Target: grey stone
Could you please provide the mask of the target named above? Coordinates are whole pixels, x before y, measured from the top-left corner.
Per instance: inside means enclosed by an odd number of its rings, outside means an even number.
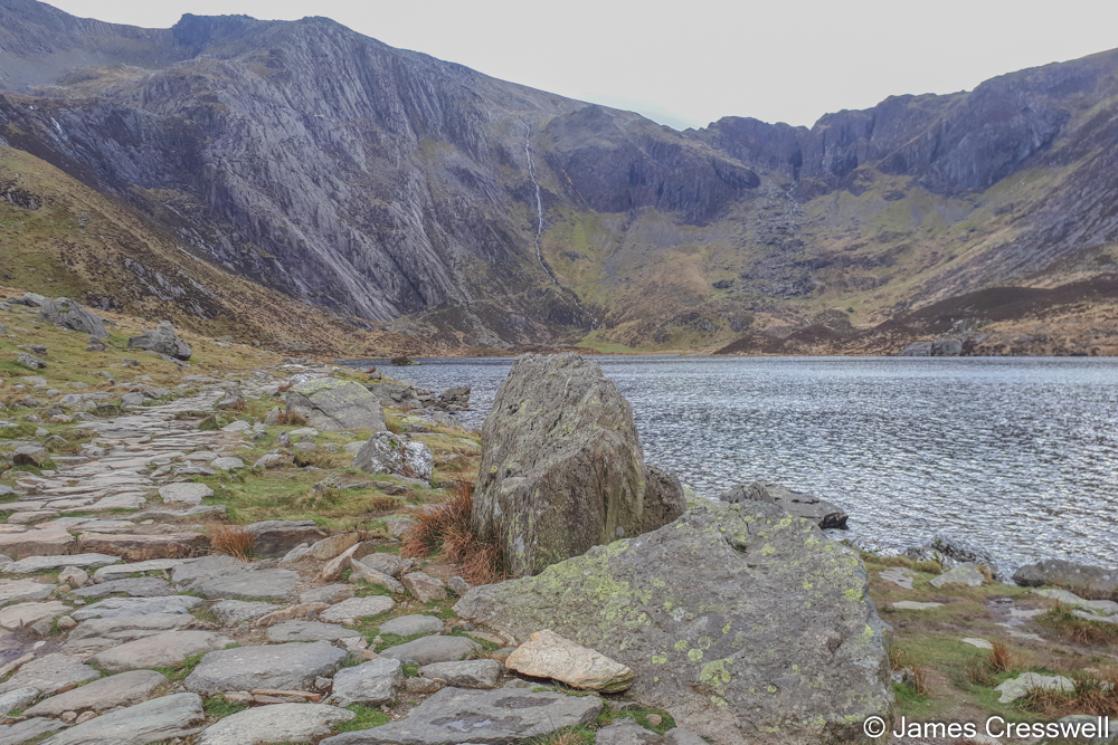
[[[596,734],[595,745],[662,745],[662,738],[655,733],[633,722],[619,722],[599,729]]]
[[[916,574],[911,570],[904,567],[890,567],[879,572],[879,577],[883,580],[891,583],[903,589],[913,590]]]
[[[779,485],[761,482],[754,482],[747,485],[740,485],[733,487],[720,495],[719,500],[730,503],[738,503],[756,500],[774,503],[790,514],[810,520],[823,529],[843,529],[847,528],[848,516],[844,511],[833,504],[814,496],[789,489]]]
[[[163,572],[172,570],[187,561],[182,559],[155,559],[146,561],[120,564],[113,566],[103,566],[94,572],[94,582],[102,582],[129,576],[145,574],[152,572]],[[107,557],[115,559],[119,563],[119,557]]]
[[[391,611],[395,605],[393,599],[383,596],[368,596],[364,597],[353,597],[330,606],[321,612],[319,616],[323,621],[339,623],[352,623],[361,618],[372,617]]]
[[[60,297],[52,300],[48,299],[40,306],[40,314],[42,318],[56,325],[75,331],[85,333],[96,339],[103,338],[108,335],[103,322],[99,317],[85,309],[80,305],[67,297]]]
[[[85,567],[97,567],[121,562],[120,557],[104,554],[87,553],[67,555],[45,555],[29,556],[2,566],[3,573],[16,574],[27,574],[43,572],[68,566]]]
[[[44,601],[42,602],[32,602],[16,603],[0,608],[0,628],[8,630],[16,630],[26,627],[30,627],[41,635],[49,631],[50,623],[53,619],[66,613],[70,608],[60,601]]]
[[[930,580],[929,584],[938,588],[953,586],[979,587],[986,583],[986,579],[975,564],[967,563],[962,563],[951,568]]]
[[[428,483],[433,475],[434,461],[431,451],[424,443],[384,430],[373,435],[354,456],[354,466],[369,473],[388,474],[417,479]]]
[[[308,743],[330,734],[337,725],[350,720],[356,716],[353,712],[329,705],[309,703],[289,703],[270,705],[249,709],[232,714],[204,730],[198,739],[198,745],[264,745],[276,743]]]
[[[88,599],[120,594],[135,597],[144,597],[165,596],[174,594],[174,589],[167,581],[157,577],[132,577],[113,580],[85,586],[72,592],[74,596]]]
[[[355,666],[341,669],[334,676],[332,694],[329,700],[341,706],[360,704],[378,706],[393,703],[396,699],[396,692],[404,678],[402,664],[399,660],[383,657]]]
[[[224,600],[214,604],[210,610],[224,626],[237,626],[265,615],[283,607],[275,604],[256,601]]]
[[[25,687],[12,690],[0,695],[0,714],[6,715],[15,710],[20,710],[24,709],[34,702],[40,695],[39,689],[32,687]]]
[[[467,742],[486,743],[522,743],[545,737],[563,729],[582,726],[594,721],[603,708],[602,700],[595,696],[573,697],[551,692],[493,690],[482,691],[449,687],[441,690],[410,711],[406,718],[372,729],[342,734],[324,740],[322,745],[454,745]]]
[[[211,462],[210,466],[220,471],[233,471],[243,469],[246,465],[240,458],[228,456],[216,458]]]
[[[41,737],[65,727],[64,723],[59,720],[40,717],[36,717],[15,722],[9,725],[0,726],[0,745],[21,745],[25,743],[38,742]]]
[[[315,602],[336,603],[354,596],[354,588],[350,585],[334,583],[311,588],[299,594],[299,601],[303,603]]]
[[[161,674],[152,670],[133,670],[105,677],[43,700],[26,711],[26,716],[58,716],[68,711],[101,711],[131,704],[145,699],[167,682],[166,678]]]
[[[185,595],[172,595],[168,596],[138,597],[109,597],[75,610],[71,615],[77,620],[82,621],[86,619],[133,616],[148,613],[170,614],[175,613],[185,614],[203,602],[201,598]]]
[[[192,353],[191,347],[177,335],[173,325],[167,321],[161,321],[155,329],[130,338],[128,344],[128,349],[142,349],[182,360],[188,360]]]
[[[918,611],[932,610],[943,606],[943,603],[937,602],[913,601],[903,600],[894,602],[889,607],[893,610]]]
[[[536,576],[471,589],[454,607],[460,617],[521,640],[538,630],[550,629],[581,645],[603,652],[636,672],[630,695],[645,704],[670,709],[678,722],[715,741],[746,742],[757,732],[780,729],[782,743],[805,744],[862,737],[859,723],[868,715],[888,716],[892,699],[882,624],[867,595],[868,578],[856,551],[825,538],[817,526],[805,520],[791,520],[775,505],[759,502],[737,505],[698,501],[682,518],[656,531],[589,550],[587,554],[553,565]],[[710,706],[712,696],[726,705]]]
[[[0,606],[29,601],[43,600],[50,596],[55,589],[56,585],[25,579],[17,579],[0,581]]]
[[[444,625],[442,620],[436,617],[427,615],[405,615],[386,621],[379,626],[379,633],[384,634],[390,634],[403,637],[436,634],[441,633]]]
[[[302,620],[289,620],[269,626],[266,633],[268,640],[274,642],[299,642],[322,641],[335,641],[348,638],[357,638],[362,635],[355,630],[336,624]]]
[[[1036,586],[1049,585],[1065,589],[1087,599],[1118,601],[1118,570],[1109,569],[1062,560],[1047,560],[1020,567],[1014,574],[1013,580],[1022,586]]]
[[[57,692],[100,677],[97,670],[81,662],[78,658],[61,653],[51,653],[25,663],[9,678],[0,685],[0,694],[23,688],[35,688],[48,696]]]
[[[249,690],[258,688],[311,690],[315,677],[332,674],[339,667],[346,656],[345,652],[327,642],[291,643],[241,647],[207,653],[183,683],[187,689],[208,695],[226,691]]]
[[[47,368],[47,363],[38,357],[26,352],[19,352],[16,357],[16,364],[30,370],[41,370]]]
[[[405,590],[404,585],[389,574],[373,569],[360,561],[351,559],[350,564],[351,573],[349,578],[350,582],[361,582],[386,589],[394,593],[402,594]]]
[[[497,687],[503,666],[495,660],[483,659],[444,662],[428,664],[421,667],[419,672],[423,677],[442,680],[448,685],[462,688],[491,689]]]
[[[323,431],[358,430],[385,431],[385,426],[380,401],[365,388],[356,382],[327,378],[306,381],[295,386],[286,394],[287,413],[303,417],[311,426]]]
[[[359,562],[369,568],[389,575],[398,579],[404,573],[410,571],[414,565],[414,561],[391,553],[376,552],[354,559],[354,563]]]
[[[381,656],[421,665],[425,665],[438,662],[457,661],[473,657],[481,650],[478,644],[468,638],[457,636],[434,635],[423,637],[384,649]]]
[[[1010,703],[1023,697],[1034,689],[1042,689],[1070,693],[1075,690],[1075,682],[1066,677],[1057,675],[1045,675],[1033,672],[1025,672],[1014,678],[1003,681],[994,690],[999,694],[999,703]]]
[[[186,504],[192,506],[200,505],[204,498],[212,497],[214,492],[208,485],[195,482],[176,482],[159,487],[159,495],[165,503]]]
[[[173,630],[126,642],[99,653],[92,658],[93,662],[102,668],[112,671],[176,666],[190,656],[222,648],[232,643],[231,639],[209,631],[197,630]]]
[[[549,565],[620,537],[636,535],[652,526],[643,508],[648,481],[631,408],[597,364],[572,353],[552,356],[528,355],[518,359],[500,389],[482,432],[482,457],[473,505],[472,523],[479,536],[500,548],[513,575],[534,574]]]
[[[64,583],[72,588],[80,588],[89,582],[89,574],[80,568],[72,566],[69,566],[60,571],[58,578],[60,583]]]
[[[175,567],[172,573],[172,581],[209,598],[248,600],[285,600],[293,597],[298,580],[298,574],[292,570],[260,567],[225,556],[210,555]]]
[[[198,732],[205,720],[200,697],[192,693],[178,693],[150,700],[124,708],[114,710],[57,734],[45,741],[50,745],[145,745],[189,736]]]
[[[244,528],[255,536],[253,551],[256,556],[266,558],[283,556],[294,547],[304,542],[311,543],[325,537],[325,533],[311,520],[302,521],[270,520],[249,524]]]
[[[437,578],[422,572],[412,572],[401,576],[401,583],[414,598],[422,603],[428,603],[445,599],[447,594],[445,584]]]

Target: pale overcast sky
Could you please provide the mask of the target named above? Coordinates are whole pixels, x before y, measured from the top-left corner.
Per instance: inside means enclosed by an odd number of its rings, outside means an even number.
[[[825,112],[870,106],[892,93],[957,92],[1001,73],[1118,47],[1118,2],[1106,0],[940,0],[931,3],[907,0],[713,1],[568,0],[545,4],[514,0],[55,0],[52,4],[78,16],[151,27],[168,27],[183,14],[246,14],[261,18],[298,18],[309,15],[326,16],[387,43],[458,62],[494,76],[576,98],[638,111],[672,127],[701,126],[724,115],[752,116],[769,121],[810,124]]]

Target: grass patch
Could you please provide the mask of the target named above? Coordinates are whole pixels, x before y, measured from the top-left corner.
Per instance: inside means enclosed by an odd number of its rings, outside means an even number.
[[[171,682],[178,682],[186,678],[194,669],[199,664],[205,653],[198,653],[185,658],[180,664],[173,666],[157,667],[153,669],[162,674]]]
[[[598,727],[606,726],[621,721],[630,720],[645,728],[662,735],[676,726],[674,719],[665,711],[660,709],[636,706],[629,706],[624,709],[618,709],[607,705],[598,716],[597,723]]]
[[[246,709],[248,705],[230,702],[221,695],[208,697],[203,703],[203,708],[207,716],[214,719],[221,719]]]
[[[1118,625],[1089,620],[1074,614],[1073,610],[1063,605],[1058,605],[1037,618],[1036,622],[1053,633],[1058,637],[1077,644],[1092,646],[1100,646],[1118,643]]]
[[[384,725],[390,721],[390,717],[378,708],[356,704],[345,707],[356,715],[353,719],[343,723],[336,728],[336,732],[346,732],[364,730]]]
[[[596,736],[594,731],[586,727],[573,727],[528,741],[528,745],[594,745]]]

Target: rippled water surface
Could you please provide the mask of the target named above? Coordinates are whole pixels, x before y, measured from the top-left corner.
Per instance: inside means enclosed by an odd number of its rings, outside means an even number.
[[[712,496],[732,484],[764,478],[830,499],[850,512],[851,536],[866,546],[897,550],[924,542],[939,531],[961,536],[989,547],[998,559],[1012,565],[1041,558],[1061,557],[1114,566],[1118,559],[1118,361],[1089,359],[697,358],[603,358],[599,360],[633,406],[647,460],[672,470],[702,495]],[[465,415],[468,424],[480,426],[511,363],[508,359],[430,361],[418,366],[390,369],[391,374],[432,390],[465,383],[472,387],[474,410]]]

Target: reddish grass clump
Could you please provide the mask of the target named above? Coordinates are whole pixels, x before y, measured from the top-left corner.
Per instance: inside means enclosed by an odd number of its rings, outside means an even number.
[[[481,540],[474,532],[471,525],[473,486],[468,482],[458,482],[454,495],[448,502],[413,511],[416,522],[404,535],[401,553],[406,557],[430,556],[440,551],[447,560],[459,565],[463,577],[472,584],[488,584],[504,578],[503,564],[500,553],[496,546]]]
[[[1118,673],[1109,672],[1100,676],[1081,675],[1074,680],[1074,690],[1070,692],[1044,688],[1032,688],[1021,701],[1021,705],[1028,710],[1050,717],[1056,717],[1072,714],[1083,714],[1109,717],[1118,716]]]
[[[996,641],[992,643],[988,664],[991,670],[997,673],[1002,673],[1010,671],[1013,665],[1013,660],[1009,648],[1002,642]]]
[[[248,560],[256,539],[254,534],[237,526],[220,525],[212,529],[210,537],[211,548],[214,552],[229,555],[241,560]]]

